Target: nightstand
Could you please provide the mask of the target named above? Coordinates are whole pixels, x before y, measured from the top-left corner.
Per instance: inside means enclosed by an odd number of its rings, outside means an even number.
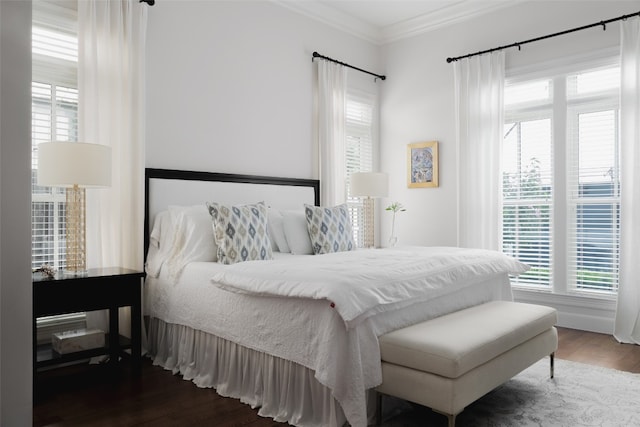
[[[133,372],[139,375],[141,368],[141,289],[144,272],[115,267],[112,268],[89,269],[87,273],[81,276],[67,276],[60,273],[50,279],[37,274],[33,275],[33,347],[34,383],[38,368],[57,365],[107,354],[111,363],[116,364],[120,356],[130,358]],[[106,337],[104,347],[67,354],[59,354],[52,349],[51,345],[37,345],[37,336],[36,321],[38,317],[77,312],[100,310],[109,309],[109,332]],[[118,308],[131,306],[131,339],[119,335]],[[123,351],[130,348],[131,354]]]

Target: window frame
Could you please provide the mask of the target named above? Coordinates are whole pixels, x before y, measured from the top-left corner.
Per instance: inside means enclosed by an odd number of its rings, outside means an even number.
[[[587,56],[570,58],[538,65],[533,67],[511,70],[507,72],[506,84],[516,84],[548,78],[551,79],[551,98],[547,104],[540,102],[524,103],[515,107],[505,106],[505,124],[524,119],[533,120],[532,115],[547,108],[552,110],[552,177],[557,181],[560,176],[562,181],[552,186],[553,190],[552,198],[553,208],[551,220],[552,257],[551,261],[552,271],[549,287],[533,287],[514,284],[514,294],[524,300],[535,302],[557,302],[563,299],[567,305],[599,307],[608,306],[618,297],[616,292],[576,290],[567,284],[569,247],[568,224],[571,219],[568,211],[570,202],[567,197],[569,190],[568,163],[570,154],[568,150],[570,145],[569,124],[570,110],[590,104],[604,106],[603,100],[611,98],[614,91],[602,94],[567,97],[568,84],[567,77],[572,74],[618,65],[618,50],[608,49]],[[502,249],[502,237],[500,243]]]

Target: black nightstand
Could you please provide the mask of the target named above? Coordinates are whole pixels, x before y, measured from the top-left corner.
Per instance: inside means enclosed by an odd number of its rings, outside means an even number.
[[[38,368],[61,364],[107,354],[111,363],[117,363],[119,356],[130,357],[134,374],[139,374],[141,367],[141,291],[143,272],[116,267],[111,268],[89,269],[86,275],[78,276],[66,276],[59,272],[52,280],[35,273],[33,279],[33,343],[34,383]],[[36,321],[37,317],[104,309],[109,309],[109,333],[106,337],[106,343],[104,347],[67,354],[59,354],[52,350],[51,345],[37,345]],[[119,335],[118,307],[131,306],[131,339]],[[123,350],[131,349],[130,355]]]

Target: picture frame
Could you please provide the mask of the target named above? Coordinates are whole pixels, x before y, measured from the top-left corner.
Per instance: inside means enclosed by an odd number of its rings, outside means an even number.
[[[407,182],[408,188],[421,188],[438,187],[439,183],[439,173],[438,166],[439,162],[438,155],[438,141],[436,141],[408,144],[407,151]]]

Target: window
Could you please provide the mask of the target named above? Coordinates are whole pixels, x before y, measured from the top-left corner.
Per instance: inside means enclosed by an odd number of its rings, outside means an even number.
[[[77,115],[78,103],[77,80],[77,45],[76,12],[51,2],[34,2],[33,12],[32,41],[33,73],[32,82],[32,269],[47,264],[59,268],[65,266],[65,192],[60,189],[37,186],[37,144],[50,141],[77,141]]]
[[[505,119],[503,149],[503,227],[502,248],[504,252],[532,266],[530,271],[514,279],[515,286],[547,290],[555,293],[597,296],[612,295],[617,291],[618,275],[620,196],[618,137],[619,115],[618,93],[620,77],[619,65],[589,66],[567,73],[550,73],[546,78],[527,81],[507,82],[505,89]]]
[[[345,158],[347,182],[345,183],[347,190],[347,202],[356,245],[362,247],[364,240],[364,206],[361,197],[352,197],[349,193],[349,176],[355,172],[369,172],[373,170],[373,139],[375,100],[374,95],[351,91],[347,93],[345,131],[346,135],[345,150]]]

